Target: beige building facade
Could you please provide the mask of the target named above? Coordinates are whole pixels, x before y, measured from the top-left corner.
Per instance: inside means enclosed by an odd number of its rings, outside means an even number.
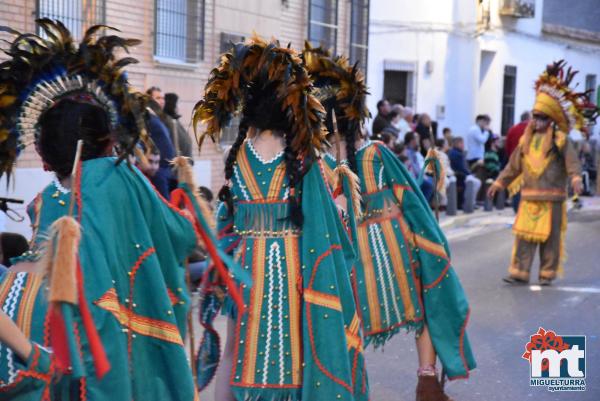
[[[101,23],[120,29],[120,36],[141,39],[143,43],[131,50],[131,55],[139,60],[139,64],[128,67],[130,82],[141,91],[157,85],[164,93],[173,92],[179,96],[179,112],[182,122],[193,136],[189,122],[192,108],[200,98],[211,69],[215,66],[221,52],[228,49],[231,43],[250,37],[255,33],[265,38],[277,37],[283,44],[291,43],[294,48],[301,48],[308,37],[314,43],[323,43],[338,53],[349,54],[355,59],[363,57],[366,64],[368,25],[368,0],[0,0],[0,25],[7,25],[21,32],[32,32],[35,28],[34,18],[41,16],[62,20],[78,37],[90,25]],[[227,140],[220,145],[205,141],[201,152],[196,151],[196,167],[202,184],[217,190],[223,183],[223,151],[227,146]],[[18,167],[33,171],[41,166],[33,150],[29,149],[19,160]],[[9,39],[6,34],[0,33],[1,39]]]

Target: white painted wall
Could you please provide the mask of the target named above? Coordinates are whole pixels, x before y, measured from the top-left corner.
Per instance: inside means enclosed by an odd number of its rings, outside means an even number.
[[[515,120],[523,111],[532,108],[534,98],[533,83],[549,62],[563,58],[581,72],[575,80],[584,89],[586,74],[596,74],[600,83],[600,46],[589,44],[575,44],[542,35],[543,0],[536,0],[536,17],[531,19],[517,19],[501,17],[498,12],[500,0],[488,0],[491,8],[490,29],[477,34],[477,2],[473,0],[426,0],[418,2],[406,0],[371,1],[369,50],[368,83],[371,94],[368,103],[370,110],[376,115],[376,103],[383,94],[384,60],[389,59],[399,60],[417,65],[416,102],[416,112],[426,112],[436,119],[436,106],[443,104],[446,108],[445,119],[439,121],[439,128],[450,126],[455,134],[462,135],[472,125],[476,114],[485,113],[492,117],[492,130],[500,132],[504,65],[513,65],[517,67],[517,89],[515,105]],[[493,52],[488,54],[494,54],[485,74],[481,70],[481,51]],[[425,73],[425,63],[432,60],[434,68],[431,74]]]
[[[26,211],[27,205],[34,199],[36,195],[52,181],[53,175],[45,171],[41,168],[16,168],[8,188],[5,175],[0,181],[0,196],[4,197],[24,200],[24,204],[20,205],[14,204],[8,204],[9,207],[24,217],[24,222],[16,222],[10,219],[2,212],[0,212],[0,232],[5,231],[19,233],[30,239],[31,233],[30,221]]]

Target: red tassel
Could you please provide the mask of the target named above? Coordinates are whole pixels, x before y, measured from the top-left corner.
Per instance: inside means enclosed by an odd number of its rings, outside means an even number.
[[[224,265],[218,254],[215,246],[211,239],[204,230],[201,225],[196,222],[197,231],[198,231],[215,266],[220,276],[228,290],[229,295],[236,304],[238,309],[242,314],[245,310],[245,306],[239,290],[230,276],[228,271]],[[196,221],[198,219],[194,212],[194,206],[190,199],[184,191],[179,189],[172,192],[172,203],[178,207],[185,205],[185,208],[193,214]]]
[[[65,373],[69,373],[71,364],[70,355],[65,324],[62,314],[58,306],[54,305],[51,305],[48,311],[49,317],[49,330],[52,334],[50,340],[50,344],[53,350],[55,367],[60,372]]]
[[[76,274],[78,290],[78,302],[84,328],[90,347],[90,351],[92,355],[97,378],[100,379],[110,370],[110,364],[107,357],[100,338],[95,326],[84,295],[83,280],[81,268],[78,262]]]

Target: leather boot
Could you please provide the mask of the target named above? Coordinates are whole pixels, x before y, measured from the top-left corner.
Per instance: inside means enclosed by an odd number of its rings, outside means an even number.
[[[452,399],[445,394],[440,383],[436,375],[423,375],[418,377],[418,382],[416,390],[416,401],[452,401]]]

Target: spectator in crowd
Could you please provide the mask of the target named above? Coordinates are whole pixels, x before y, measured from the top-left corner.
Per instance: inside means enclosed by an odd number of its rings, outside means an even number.
[[[589,128],[590,135],[589,136],[589,142],[591,146],[595,167],[596,173],[600,168],[600,130],[597,125]],[[600,195],[600,180],[596,178],[596,189],[595,191],[596,195]]]
[[[519,123],[511,127],[508,131],[506,137],[506,142],[505,147],[506,157],[510,159],[510,156],[517,146],[521,137],[524,133],[525,129],[529,123],[531,119],[531,113],[528,111],[524,111],[521,115]]]
[[[414,177],[418,177],[420,171],[423,166],[424,162],[423,156],[419,153],[419,137],[417,133],[413,132],[408,132],[404,138],[404,145],[406,150],[406,154],[409,160],[409,171]]]
[[[476,163],[480,164],[483,160],[485,149],[485,144],[490,135],[489,127],[491,120],[489,116],[485,115],[477,115],[475,125],[470,128],[467,134],[466,139],[467,162],[468,162],[471,169]]]
[[[491,120],[488,115],[480,115],[476,117],[476,124],[468,131],[466,139],[467,162],[471,171],[479,180],[483,182],[486,174],[483,161],[485,150],[485,144],[491,135],[489,127]],[[485,198],[485,192],[483,187],[477,194],[477,199],[481,201]]]
[[[208,263],[206,250],[198,246],[189,259],[189,265],[190,279],[192,286],[191,291],[195,291],[198,287],[208,267]],[[206,200],[211,210],[214,210],[213,204],[214,196],[211,190],[204,186],[199,186],[198,191],[201,197]]]
[[[192,156],[192,141],[190,136],[179,120],[181,116],[178,112],[178,95],[174,93],[166,93],[164,97],[164,105],[163,109],[165,122],[170,129],[172,142],[175,147],[175,150],[177,154],[191,158]]]
[[[399,157],[402,156],[406,156],[406,149],[403,143],[402,142],[400,143],[395,143],[392,149],[395,154]]]
[[[146,91],[147,95],[149,95],[152,101],[156,102],[156,103],[159,107],[159,109],[163,109],[165,105],[165,98],[163,95],[162,91],[159,87],[153,86]]]
[[[153,87],[146,92],[152,98],[149,102],[147,110],[148,112],[148,130],[151,138],[160,153],[160,166],[154,178],[154,184],[159,193],[166,199],[170,199],[170,191],[175,188],[176,182],[171,171],[170,162],[176,155],[171,139],[170,131],[160,118],[163,114],[159,101],[162,96],[159,88]]]
[[[398,140],[402,140],[407,132],[413,130],[405,118],[405,114],[408,109],[409,114],[413,112],[408,108],[406,108],[399,104],[393,106],[392,110],[398,113],[399,117],[396,121],[392,121],[392,124],[398,133]]]
[[[399,155],[399,159],[404,165],[408,170],[410,167],[410,161],[409,157],[405,154],[401,154]]]
[[[446,145],[447,144],[451,143],[452,137],[452,132],[451,128],[447,127],[444,127],[442,133],[443,133],[443,137],[446,141]]]
[[[399,130],[395,127],[401,119],[401,115],[398,110],[392,109],[388,116],[390,124],[383,129],[381,134],[389,134],[393,138],[393,142],[396,142],[399,138]]]
[[[421,155],[425,158],[427,155],[427,153],[432,146],[431,138],[428,136],[423,136],[419,135],[420,139],[420,149]]]
[[[441,193],[440,191],[440,206],[445,207],[447,204],[447,200],[446,189],[450,183],[456,181],[455,173],[452,169],[448,155],[449,147],[448,142],[445,138],[441,138],[436,140],[436,144],[437,156],[440,162],[442,168],[445,174],[445,187]]]
[[[521,115],[519,123],[513,126],[508,130],[506,138],[505,149],[505,154],[507,161],[513,152],[516,148],[519,142],[531,120],[531,113],[528,111],[524,111]],[[520,191],[512,196],[512,207],[515,213],[518,211],[518,207],[520,202]]]
[[[160,193],[164,197],[163,193],[159,189],[162,184],[160,180],[156,181],[157,174],[160,168],[160,151],[155,147],[151,147],[146,153],[146,162],[142,164],[138,161],[136,164],[139,169],[151,182]]]
[[[375,139],[379,138],[380,133],[388,126],[390,125],[389,116],[391,109],[390,103],[387,99],[383,99],[377,102],[377,108],[378,112],[373,122],[372,127],[372,135]]]
[[[486,174],[485,179],[493,179],[495,180],[498,176],[501,169],[501,161],[499,153],[499,137],[492,135],[488,140],[485,145],[484,162],[484,166]]]
[[[388,148],[393,149],[394,145],[396,141],[396,138],[394,134],[387,132],[384,131],[381,135],[381,140]]]
[[[412,121],[411,126],[414,127],[416,132],[416,127],[418,123],[420,116],[420,114],[416,113],[412,115]]]
[[[409,107],[404,107],[403,112],[403,117],[404,123],[403,121],[402,125],[406,131],[404,134],[407,132],[413,131],[415,126],[413,123],[414,114],[413,110]]]
[[[404,143],[408,160],[407,164],[409,172],[413,175],[414,178],[418,178],[424,166],[424,158],[419,150],[419,134],[412,132],[405,134]],[[425,175],[423,181],[420,186],[422,192],[428,202],[433,198],[433,183],[431,177]]]
[[[451,167],[455,174],[457,181],[457,187],[463,190],[468,182],[473,182],[474,188],[472,199],[464,199],[464,201],[468,201],[475,204],[477,193],[481,187],[481,180],[471,174],[466,158],[464,147],[464,140],[460,137],[454,137],[452,143],[452,148],[449,150],[448,155]],[[458,206],[462,209],[462,203]]]
[[[589,141],[584,141],[581,145],[581,149],[579,153],[579,156],[582,168],[582,174],[584,189],[582,195],[587,196],[592,196],[591,186],[593,180],[594,182],[597,178],[597,174],[596,165],[594,161],[594,156],[593,152],[592,147]]]
[[[427,151],[433,146],[436,136],[431,119],[427,113],[422,113],[424,114],[419,115],[419,119],[415,131],[419,134],[421,149],[421,153],[423,156],[427,155]]]
[[[450,149],[448,142],[445,138],[441,138],[436,140],[436,145],[437,155],[439,159],[443,169],[444,169],[447,177],[451,177],[455,175],[450,164],[450,159],[449,161],[448,153]]]
[[[212,209],[214,208],[213,204],[214,196],[212,191],[208,188],[204,186],[200,186],[199,188],[199,192],[201,196],[205,199],[211,208]]]
[[[12,266],[11,258],[20,256],[29,250],[29,244],[26,238],[20,234],[8,232],[0,233],[0,259],[1,263],[0,268],[0,273],[1,273]]]

